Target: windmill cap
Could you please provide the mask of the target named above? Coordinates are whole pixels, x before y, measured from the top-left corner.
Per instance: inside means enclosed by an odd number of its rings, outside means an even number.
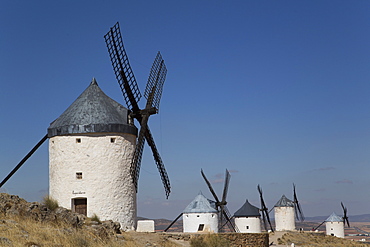
[[[208,199],[200,192],[191,203],[187,206],[183,212],[184,213],[217,213],[216,205],[214,201]]]
[[[50,125],[48,129],[48,136],[49,138],[54,136],[76,134],[93,133],[125,133],[137,135],[137,128],[133,125],[128,125],[128,116],[129,112],[127,108],[124,107],[106,95],[100,88],[97,83],[95,78],[93,78],[90,84],[80,96],[55,120]]]
[[[294,207],[294,202],[286,197],[287,196],[283,195],[282,196],[278,202],[276,203],[274,207]]]
[[[337,215],[333,212],[326,220],[326,222],[343,222],[343,218]]]
[[[240,209],[235,212],[234,217],[257,217],[261,216],[260,211],[259,213],[259,208],[252,205],[246,199],[246,201]]]

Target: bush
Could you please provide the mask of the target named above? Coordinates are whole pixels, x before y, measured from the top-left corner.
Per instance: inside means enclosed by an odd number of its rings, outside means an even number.
[[[100,225],[101,222],[99,217],[94,213],[92,217],[91,216],[91,220],[99,223]]]
[[[210,234],[206,235],[202,235],[191,239],[190,244],[191,247],[227,247],[229,246],[229,242],[227,240],[216,234]]]
[[[59,207],[57,200],[54,199],[50,196],[48,195],[43,198],[43,202],[42,203],[49,209],[53,211]]]

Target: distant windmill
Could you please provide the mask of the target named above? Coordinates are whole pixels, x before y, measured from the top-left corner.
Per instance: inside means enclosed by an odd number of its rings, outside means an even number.
[[[347,214],[347,209],[341,201],[341,206],[343,210],[343,217],[341,217],[337,215],[333,212],[328,218],[313,229],[315,231],[322,225],[325,223],[326,229],[326,234],[329,235],[344,238],[344,228],[347,223],[348,228],[350,226]]]
[[[293,186],[293,196],[294,200],[293,201],[289,199],[284,195],[282,196],[278,202],[274,205],[276,231],[296,230],[295,229],[295,218],[300,221],[304,221],[304,217],[303,212],[299,203],[296,191],[296,187],[294,183]]]

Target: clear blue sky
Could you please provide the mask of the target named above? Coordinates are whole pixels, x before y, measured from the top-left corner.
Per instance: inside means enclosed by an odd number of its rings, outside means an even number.
[[[201,190],[207,197],[212,198],[200,174],[202,167],[220,195],[225,167],[232,171],[229,192],[229,209],[233,213],[247,200],[258,206],[257,184],[262,185],[267,205],[270,209],[283,194],[292,198],[292,182],[296,183],[298,195],[306,216],[329,215],[334,211],[341,215],[340,202],[345,202],[350,215],[369,213],[370,155],[370,1],[248,1],[85,1],[5,1],[0,3],[0,180],[4,177],[45,134],[47,128],[79,95],[95,76],[103,91],[118,102],[124,102],[112,70],[103,35],[119,20],[127,52],[141,90],[144,90],[151,65],[158,50],[163,54],[168,70],[159,115],[151,116],[149,123],[171,180],[172,190],[169,200],[165,200],[164,191],[149,149],[145,148],[139,185],[138,204],[138,216],[170,219],[176,217]],[[19,195],[31,201],[37,201],[48,192],[48,155],[46,142],[38,151],[1,190]]]

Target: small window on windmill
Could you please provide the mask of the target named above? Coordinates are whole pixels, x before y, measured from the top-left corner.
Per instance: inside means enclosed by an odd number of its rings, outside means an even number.
[[[198,231],[203,231],[204,227],[204,224],[199,224]]]
[[[117,138],[110,138],[110,142],[113,143],[115,143],[116,139]]]
[[[249,229],[249,226],[246,226],[246,229]]]
[[[76,172],[76,179],[82,179],[82,172]]]
[[[76,138],[76,143],[81,143],[81,138]]]

